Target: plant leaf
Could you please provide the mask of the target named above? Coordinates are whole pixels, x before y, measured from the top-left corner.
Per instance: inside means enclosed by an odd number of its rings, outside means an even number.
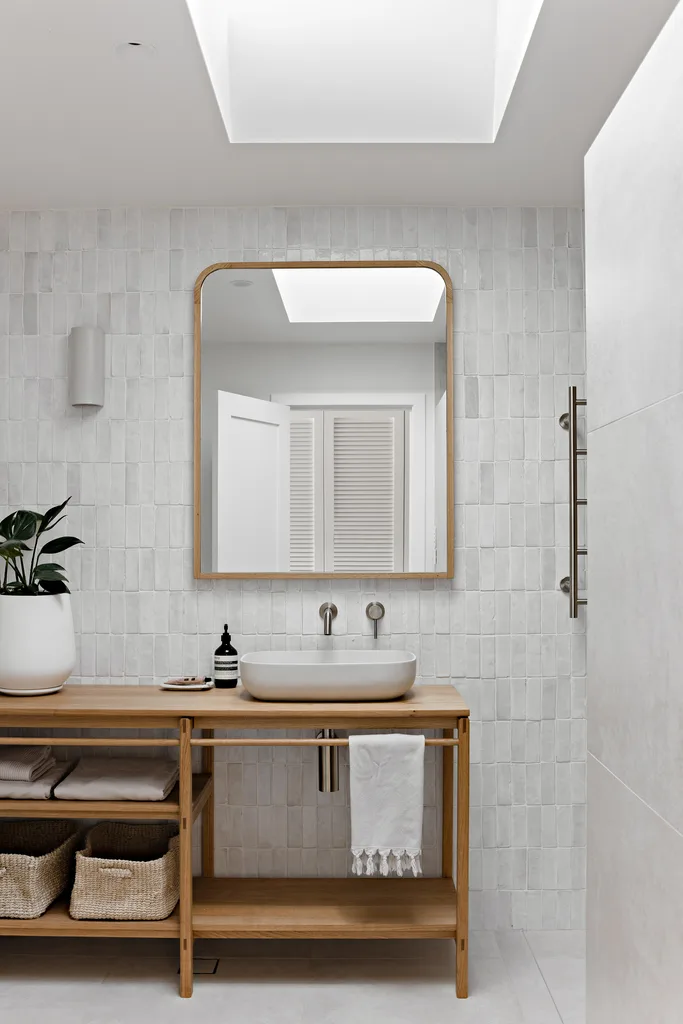
[[[0,541],[0,556],[7,558],[14,558],[20,556],[21,552],[24,551],[30,550],[26,544],[21,541],[10,539],[6,540]]]
[[[48,532],[58,525],[61,522],[67,518],[66,515],[62,515],[43,530],[42,528],[39,532],[41,533]]]
[[[18,510],[9,517],[9,522],[4,519],[3,524],[8,539],[25,541],[31,539],[36,533],[41,519],[40,514],[26,510]]]
[[[55,525],[54,521],[60,514],[70,500],[70,495],[64,502],[47,510],[43,515],[40,530],[41,533]]]
[[[48,541],[42,548],[39,557],[43,554],[55,554],[84,542],[74,537],[59,537]]]
[[[36,566],[36,570],[34,570],[34,574],[37,569],[43,570],[46,569],[61,571],[65,571],[64,566],[54,562],[52,563],[43,563],[38,566]]]
[[[47,568],[44,566],[38,566],[33,573],[33,579],[40,581],[46,580],[66,582],[66,577],[59,572],[53,569]]]
[[[3,519],[0,523],[0,536],[7,538],[9,535],[10,527],[16,513],[11,513]]]
[[[48,580],[42,581],[41,579],[40,586],[44,592],[51,594],[70,593],[68,586],[64,582]]]

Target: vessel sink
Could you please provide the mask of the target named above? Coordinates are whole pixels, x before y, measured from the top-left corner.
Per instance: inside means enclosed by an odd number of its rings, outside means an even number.
[[[405,694],[412,686],[416,677],[416,655],[402,651],[370,651],[350,650],[327,651],[249,652],[240,658],[242,684],[252,697],[268,701],[371,701],[395,699]]]

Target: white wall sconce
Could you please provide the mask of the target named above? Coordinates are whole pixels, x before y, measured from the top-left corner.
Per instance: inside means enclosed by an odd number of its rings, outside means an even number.
[[[69,401],[74,406],[102,407],[104,403],[105,356],[105,336],[102,328],[90,326],[72,327],[68,343],[68,365]]]

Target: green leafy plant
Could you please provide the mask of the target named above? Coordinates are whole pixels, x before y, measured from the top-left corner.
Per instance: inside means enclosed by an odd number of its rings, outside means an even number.
[[[4,570],[0,587],[0,595],[32,595],[69,593],[64,567],[58,563],[40,561],[44,556],[57,554],[83,542],[75,537],[62,536],[47,540],[43,543],[44,535],[66,518],[62,513],[70,498],[61,504],[49,509],[43,514],[26,510],[16,510],[0,522],[0,558],[4,560]]]

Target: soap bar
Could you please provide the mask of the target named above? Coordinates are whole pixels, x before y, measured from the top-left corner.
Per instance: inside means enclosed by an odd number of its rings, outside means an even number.
[[[207,677],[189,676],[190,677],[185,677],[168,680],[166,685],[179,686],[187,685],[188,686],[195,686],[211,682],[211,678]]]

